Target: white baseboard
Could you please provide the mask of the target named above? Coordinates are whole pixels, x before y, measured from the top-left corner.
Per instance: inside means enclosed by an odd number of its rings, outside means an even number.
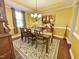
[[[60,29],[66,29],[66,27],[55,27],[53,28]]]
[[[12,36],[12,39],[18,38],[22,35],[18,34],[20,35],[16,35]]]
[[[73,32],[73,34],[79,41],[79,35],[75,32]]]
[[[69,53],[70,52],[71,59],[75,59],[71,49],[70,49]]]
[[[24,58],[22,59],[26,59],[25,55],[16,47],[14,47],[17,52]]]

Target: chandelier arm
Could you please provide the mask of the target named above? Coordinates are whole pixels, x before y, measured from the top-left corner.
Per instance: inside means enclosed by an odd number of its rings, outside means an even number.
[[[36,13],[37,11],[37,0],[36,1]]]

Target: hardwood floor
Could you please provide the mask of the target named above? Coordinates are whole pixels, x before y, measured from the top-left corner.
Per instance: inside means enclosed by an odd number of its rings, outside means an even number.
[[[60,44],[58,54],[57,59],[71,59],[69,51],[68,45],[66,41],[66,40],[61,39],[60,42]]]

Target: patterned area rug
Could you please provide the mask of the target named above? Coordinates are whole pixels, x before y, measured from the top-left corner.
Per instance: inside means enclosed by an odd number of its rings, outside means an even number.
[[[13,43],[14,46],[17,50],[18,48],[18,52],[19,50],[24,56],[25,54],[25,59],[57,59],[57,57],[59,46],[60,40],[54,39],[52,43],[49,43],[49,47],[48,52],[47,54],[46,51],[44,50],[46,50],[45,46],[39,45],[38,46],[35,50],[35,45],[32,46],[30,42],[29,44],[26,42],[21,41],[21,39],[16,39],[18,40],[14,40]]]

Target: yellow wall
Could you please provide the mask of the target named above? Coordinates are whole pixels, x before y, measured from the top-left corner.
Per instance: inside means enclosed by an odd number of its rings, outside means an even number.
[[[79,39],[73,35],[71,36],[72,40],[72,48],[71,46],[73,54],[75,58],[75,59],[79,59]],[[75,28],[75,34],[76,32],[79,36],[79,10],[78,13],[77,20]]]
[[[9,28],[11,29],[10,34],[12,34],[13,36],[14,32],[13,30],[14,30],[13,24],[12,13],[11,8],[7,6],[6,6],[5,10],[6,8],[6,16],[8,23]]]
[[[26,24],[27,27],[31,27],[33,23],[33,22],[29,13],[25,12],[25,16]]]
[[[71,38],[72,44],[71,49],[73,53],[75,59],[79,59],[79,40],[77,39],[78,38],[73,35],[71,36],[72,40]]]
[[[41,21],[39,20],[35,21],[37,20],[33,19],[29,13],[25,12],[25,14],[26,18],[25,16],[26,22],[26,26],[29,27],[33,27],[31,26],[35,25],[39,26],[41,23]]]
[[[79,35],[79,10],[78,13],[76,24],[75,30],[78,35]]]
[[[48,15],[53,14],[51,15],[56,14],[56,18],[55,25],[57,27],[65,27],[66,25],[70,25],[71,17],[72,19],[73,8],[71,7],[69,8],[67,8],[54,11],[46,13],[44,14],[48,14],[46,15],[50,14]]]
[[[55,25],[57,27],[65,27],[66,25],[70,25],[70,24],[72,18],[73,12],[73,8],[67,8],[59,10],[46,13],[45,14],[45,15],[52,14],[56,14],[56,18]],[[71,47],[73,55],[74,55],[75,59],[79,59],[79,40],[73,35],[71,36],[72,46]],[[57,35],[63,36],[64,35],[64,31],[66,30],[63,29],[55,28],[55,32],[54,30],[56,36]],[[30,21],[29,25],[32,26],[32,25],[38,23],[36,24],[40,24],[40,20],[36,22],[33,21],[33,20],[30,16],[29,14],[29,21],[28,19],[27,23]],[[79,14],[78,12],[77,25],[76,23],[77,30],[76,30],[78,34],[79,30]]]
[[[54,35],[56,35],[63,36],[64,38],[65,29],[61,28],[55,28],[54,31]]]
[[[71,7],[69,8],[67,8],[54,11],[45,13],[42,15],[51,15],[56,14],[56,16],[55,27],[66,27],[66,25],[69,25],[70,27],[71,18],[72,20],[73,8]],[[35,20],[31,18],[29,13],[28,16],[26,12],[26,22],[27,26],[31,27],[36,24],[38,26],[42,25],[41,24],[41,20],[35,21],[33,21]],[[65,29],[64,31],[64,29],[56,28],[54,32],[55,32],[55,35],[59,35],[63,36],[64,34]],[[28,18],[28,19],[27,20],[27,18]]]
[[[10,33],[12,36],[15,35],[14,32],[13,20],[12,15],[12,11],[10,7],[6,5],[5,7],[6,11],[6,17],[8,22],[8,26],[10,29]],[[18,33],[16,34],[20,34],[20,30],[18,28]]]
[[[6,16],[8,23],[9,28],[11,29],[10,34],[13,35],[14,35],[14,29],[12,16],[12,11],[10,7],[6,5],[5,7],[6,11]],[[26,25],[27,27],[31,27],[34,23],[34,21],[30,21],[33,19],[29,16],[31,15],[26,12],[25,13]],[[20,32],[19,31],[19,33],[20,33]]]
[[[71,8],[67,8],[55,11],[44,13],[44,15],[51,15],[56,14],[56,18],[55,25],[57,27],[65,27],[66,25],[70,25],[71,17],[72,19],[73,8],[69,7]],[[29,21],[32,22],[30,24],[31,26],[36,23],[30,16],[29,14],[29,19],[30,17]],[[38,19],[37,24],[40,24],[40,20],[39,21]],[[28,22],[28,21],[27,20],[27,22]]]
[[[74,0],[74,4],[77,4],[75,3],[79,2],[79,0]]]

